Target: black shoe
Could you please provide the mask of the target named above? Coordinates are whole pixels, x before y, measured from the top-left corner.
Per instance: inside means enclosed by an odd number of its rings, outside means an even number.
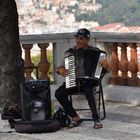
[[[100,120],[95,120],[94,123],[94,128],[97,129],[103,128],[103,126]]]
[[[79,121],[72,120],[68,126],[68,128],[72,128],[77,127],[84,121],[80,119]]]
[[[3,120],[12,119],[20,119],[21,118],[21,114],[18,110],[17,108],[11,107],[6,107],[8,106],[4,107],[2,114],[1,112],[1,117]]]

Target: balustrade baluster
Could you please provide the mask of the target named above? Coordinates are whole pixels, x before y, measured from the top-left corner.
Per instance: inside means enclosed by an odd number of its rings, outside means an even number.
[[[129,70],[131,73],[131,77],[129,79],[128,84],[131,86],[137,86],[137,81],[138,79],[137,74],[138,70],[137,55],[137,48],[136,50],[137,47],[135,43],[132,43],[129,45],[131,49],[130,50],[130,59],[129,66]]]
[[[119,85],[124,85],[124,86],[128,85],[128,74],[127,76],[128,72],[128,66],[127,51],[127,44],[126,43],[122,43],[120,44],[121,50],[121,58],[119,62],[119,69],[121,72],[121,76],[119,78]]]
[[[38,64],[40,72],[41,72],[41,75],[40,79],[45,79],[49,80],[50,79],[47,74],[49,70],[50,64],[47,59],[47,49],[49,45],[48,43],[40,43],[42,44],[38,44],[38,45],[41,50],[41,56],[39,64]]]
[[[24,66],[26,68],[27,67],[34,66],[34,65],[31,60],[31,58],[30,51],[33,46],[33,44],[23,44],[22,46],[25,51],[25,55]],[[33,72],[33,69],[25,69],[25,75],[25,80],[29,80],[34,79],[31,77],[31,73]]]
[[[118,83],[118,78],[120,77],[118,77],[119,63],[117,49],[118,46],[117,43],[113,43],[112,47],[111,58],[111,59],[109,63],[109,67],[111,71],[111,77],[109,79],[109,83],[115,85],[119,84]]]
[[[139,76],[137,82],[138,87],[140,87],[140,44],[137,44],[137,53],[138,57],[137,55],[138,65],[138,72]]]

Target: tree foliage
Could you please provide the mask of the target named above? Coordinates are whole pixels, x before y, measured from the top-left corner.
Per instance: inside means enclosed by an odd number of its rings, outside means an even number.
[[[102,8],[96,13],[87,11],[86,13],[81,13],[81,14],[76,12],[75,14],[77,22],[82,20],[87,21],[98,21],[100,25],[101,25],[113,22],[119,22],[123,23],[128,26],[131,25],[140,25],[140,0],[116,0],[118,1],[112,0],[98,0],[97,2],[101,4],[102,4]]]

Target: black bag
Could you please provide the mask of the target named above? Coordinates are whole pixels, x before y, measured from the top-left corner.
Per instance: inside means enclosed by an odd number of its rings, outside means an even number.
[[[59,109],[54,113],[53,120],[56,120],[60,122],[58,123],[60,123],[62,127],[67,127],[69,124],[71,120],[70,118],[66,113],[60,106]]]
[[[36,121],[38,120],[32,121],[16,121],[13,120],[9,121],[9,122],[11,126],[11,127],[15,128],[15,131],[19,133],[41,133],[52,132],[59,131],[57,130],[61,129],[61,124],[56,120],[40,120]]]

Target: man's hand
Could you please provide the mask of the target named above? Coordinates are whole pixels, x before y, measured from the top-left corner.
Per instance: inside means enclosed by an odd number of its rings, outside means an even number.
[[[102,60],[99,61],[99,62],[102,67],[107,70],[109,69],[109,67],[108,63],[106,59]]]
[[[57,67],[57,72],[64,77],[66,77],[69,73],[69,71],[63,67],[59,67],[58,69]]]

